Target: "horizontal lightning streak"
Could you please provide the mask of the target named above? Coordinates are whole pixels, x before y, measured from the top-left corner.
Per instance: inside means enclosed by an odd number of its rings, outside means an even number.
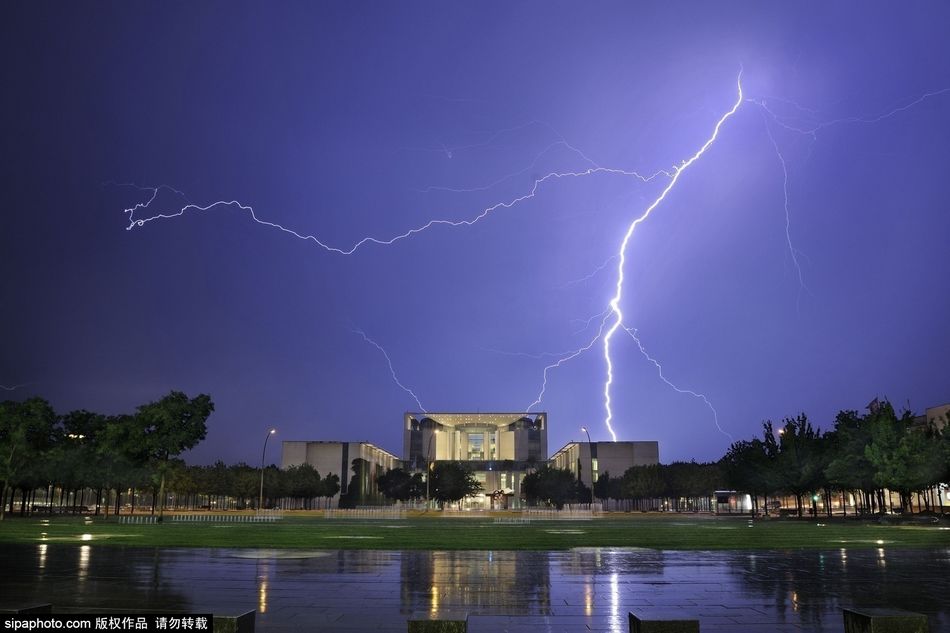
[[[925,93],[904,105],[896,107],[873,116],[858,116],[844,117],[816,123],[809,126],[799,127],[783,122],[796,117],[780,116],[769,108],[766,99],[750,98],[746,100],[764,109],[778,125],[790,131],[815,137],[820,130],[843,123],[860,123],[871,124],[876,123],[910,109],[929,99],[950,93],[950,87]],[[792,101],[782,99],[782,101],[790,104],[800,110],[812,113],[817,111],[802,106]]]
[[[129,216],[128,231],[152,221],[182,216],[190,211],[208,211],[219,206],[234,207],[248,213],[254,222],[282,231],[304,241],[311,241],[328,252],[349,256],[364,246],[371,244],[387,246],[437,226],[461,227],[475,224],[498,210],[511,208],[536,196],[544,183],[553,180],[603,174],[629,176],[647,184],[662,174],[669,180],[656,199],[629,226],[620,245],[620,249],[590,274],[566,285],[587,281],[618,258],[615,292],[605,311],[588,319],[584,328],[574,334],[585,331],[594,319],[601,318],[598,334],[585,346],[562,354],[547,353],[533,354],[489,350],[498,353],[540,358],[552,356],[559,359],[544,368],[542,386],[537,398],[525,411],[539,405],[545,394],[549,372],[589,350],[598,340],[603,339],[606,374],[604,389],[605,425],[615,441],[611,395],[614,371],[610,350],[612,336],[620,326],[636,340],[642,354],[656,365],[662,379],[674,389],[703,399],[713,412],[717,428],[727,435],[719,425],[717,412],[702,394],[678,388],[666,379],[658,362],[648,355],[633,331],[623,325],[622,301],[626,252],[636,227],[651,214],[675,186],[683,172],[702,156],[716,140],[723,124],[745,101],[757,105],[774,124],[789,131],[814,138],[820,130],[840,123],[876,123],[914,107],[924,101],[950,92],[948,88],[926,93],[910,102],[872,117],[849,117],[814,123],[817,112],[787,101],[801,112],[812,116],[779,116],[764,99],[744,98],[740,72],[737,80],[738,100],[717,122],[710,138],[688,159],[669,170],[663,170],[644,176],[635,171],[602,167],[567,142],[555,131],[559,140],[543,150],[528,167],[482,187],[467,189],[453,189],[446,187],[429,187],[425,191],[475,192],[489,189],[511,178],[531,170],[545,153],[560,145],[570,149],[590,165],[587,169],[552,171],[535,179],[527,193],[485,208],[467,220],[435,219],[388,238],[364,237],[348,247],[330,246],[313,235],[305,235],[277,223],[259,218],[253,207],[234,200],[219,200],[206,205],[194,204],[180,191],[169,186],[141,187],[132,183],[106,183],[122,187],[133,187],[149,194],[146,200],[124,210]],[[807,290],[798,256],[803,254],[795,249],[791,239],[788,165],[770,126],[766,120],[766,130],[783,170],[783,181],[786,241],[798,275],[800,290]],[[149,217],[137,218],[138,214],[160,206],[158,200],[163,190],[175,194],[188,203],[174,211],[158,213]],[[441,146],[441,151],[451,158],[454,151],[490,145],[502,134],[533,125],[547,125],[536,120],[526,124],[493,133],[485,142],[453,147]],[[426,411],[413,391],[399,381],[388,353],[360,330],[353,330],[384,354],[395,383],[413,397],[420,409]],[[11,387],[0,385],[4,390],[11,391],[28,383]]]
[[[623,294],[624,272],[627,246],[637,226],[648,218],[654,209],[661,203],[676,184],[685,170],[701,157],[717,138],[720,130],[725,121],[735,113],[743,102],[743,96],[740,71],[737,81],[738,97],[732,108],[719,119],[709,139],[687,160],[675,168],[671,180],[654,201],[643,213],[630,224],[624,236],[619,251],[618,275],[615,293],[609,304],[614,317],[614,322],[603,337],[604,355],[607,368],[607,377],[604,387],[604,401],[606,413],[605,424],[613,440],[616,441],[616,434],[611,426],[612,414],[610,391],[613,380],[613,366],[610,354],[610,343],[613,335],[623,322],[623,315],[620,305]]]
[[[505,202],[500,202],[485,208],[473,218],[465,220],[436,219],[389,238],[364,237],[348,248],[344,248],[328,245],[313,235],[304,235],[275,222],[264,220],[258,217],[253,207],[234,200],[219,200],[206,205],[188,204],[171,213],[159,213],[149,217],[136,219],[135,212],[148,209],[156,199],[161,188],[177,191],[166,185],[154,187],[139,187],[143,190],[153,192],[148,200],[123,210],[129,217],[129,224],[125,230],[131,230],[156,220],[179,217],[190,211],[204,212],[220,206],[232,206],[249,213],[253,221],[261,225],[271,227],[305,241],[312,241],[326,251],[343,255],[351,255],[366,244],[389,245],[423,232],[435,226],[457,227],[474,225],[499,209],[509,209],[536,196],[542,184],[550,180],[582,177],[600,173],[633,177],[643,182],[649,182],[660,175],[665,175],[670,173],[662,170],[648,176],[644,176],[635,171],[616,168],[592,167],[585,170],[573,171],[551,172],[535,180],[529,192]]]
[[[455,188],[444,186],[429,186],[418,191],[421,193],[429,193],[433,191],[439,191],[455,193],[471,193],[485,191],[489,190],[509,180],[532,170],[543,156],[556,147],[563,146],[573,151],[590,163],[595,167],[599,166],[585,156],[585,155],[565,141],[561,140],[553,143],[548,146],[536,155],[532,162],[526,167],[515,172],[506,175],[488,184],[476,187],[466,188]]]
[[[0,385],[0,389],[8,391],[13,391],[19,388],[27,386],[33,383],[29,382],[25,383],[22,383],[9,386],[5,385]]]

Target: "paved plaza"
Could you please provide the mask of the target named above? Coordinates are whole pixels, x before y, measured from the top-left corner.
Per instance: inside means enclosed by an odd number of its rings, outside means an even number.
[[[933,631],[950,631],[950,549],[893,549],[701,552],[624,549],[579,549],[555,552],[292,550],[228,549],[160,549],[54,544],[5,545],[0,552],[0,607],[41,602],[52,602],[55,613],[173,611],[227,615],[257,609],[257,630],[266,632],[315,631],[405,631],[408,615],[418,611],[467,611],[471,632],[510,631],[627,631],[627,612],[675,611],[700,620],[703,632],[804,631],[843,632],[841,608],[856,605],[898,607],[927,614]]]

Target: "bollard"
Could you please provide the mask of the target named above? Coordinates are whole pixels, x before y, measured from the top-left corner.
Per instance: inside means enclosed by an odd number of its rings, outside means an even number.
[[[843,609],[845,633],[926,633],[930,630],[926,615],[897,609],[883,608],[855,608]]]
[[[655,612],[642,612],[638,615],[632,612],[629,613],[629,627],[630,633],[699,633],[700,629],[699,620],[686,618],[679,612],[667,612],[657,611]]]
[[[255,609],[236,616],[221,616],[217,615],[213,616],[213,630],[217,633],[254,633],[255,625]]]

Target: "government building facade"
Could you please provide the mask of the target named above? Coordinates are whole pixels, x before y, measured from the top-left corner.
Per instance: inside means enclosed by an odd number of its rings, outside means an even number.
[[[658,442],[652,441],[630,442],[570,442],[549,458],[547,441],[548,417],[544,412],[526,413],[406,412],[403,417],[403,459],[367,442],[301,441],[283,441],[281,468],[309,463],[323,475],[330,473],[339,475],[343,491],[348,480],[354,476],[350,469],[353,458],[365,459],[360,489],[367,491],[361,502],[368,505],[381,502],[375,480],[383,473],[397,467],[425,476],[436,463],[446,461],[462,462],[469,466],[482,488],[481,492],[465,499],[462,507],[468,509],[513,509],[523,507],[521,485],[525,475],[545,464],[569,470],[589,488],[602,471],[618,477],[631,466],[659,464]]]

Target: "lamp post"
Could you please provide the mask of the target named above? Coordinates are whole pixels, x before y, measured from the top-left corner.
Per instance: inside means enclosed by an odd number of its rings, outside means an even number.
[[[594,479],[593,458],[592,443],[590,435],[588,429],[582,425],[581,429],[587,435],[589,448],[590,462],[591,483],[591,487],[592,503],[595,498],[594,493]]]
[[[426,512],[430,507],[430,489],[431,467],[431,449],[432,441],[435,436],[435,431],[434,428],[431,432],[426,451]]]
[[[265,459],[267,442],[270,436],[276,433],[276,428],[271,428],[265,437],[262,453],[261,464],[260,492],[258,508],[259,513],[262,509],[264,477],[264,463]]]

